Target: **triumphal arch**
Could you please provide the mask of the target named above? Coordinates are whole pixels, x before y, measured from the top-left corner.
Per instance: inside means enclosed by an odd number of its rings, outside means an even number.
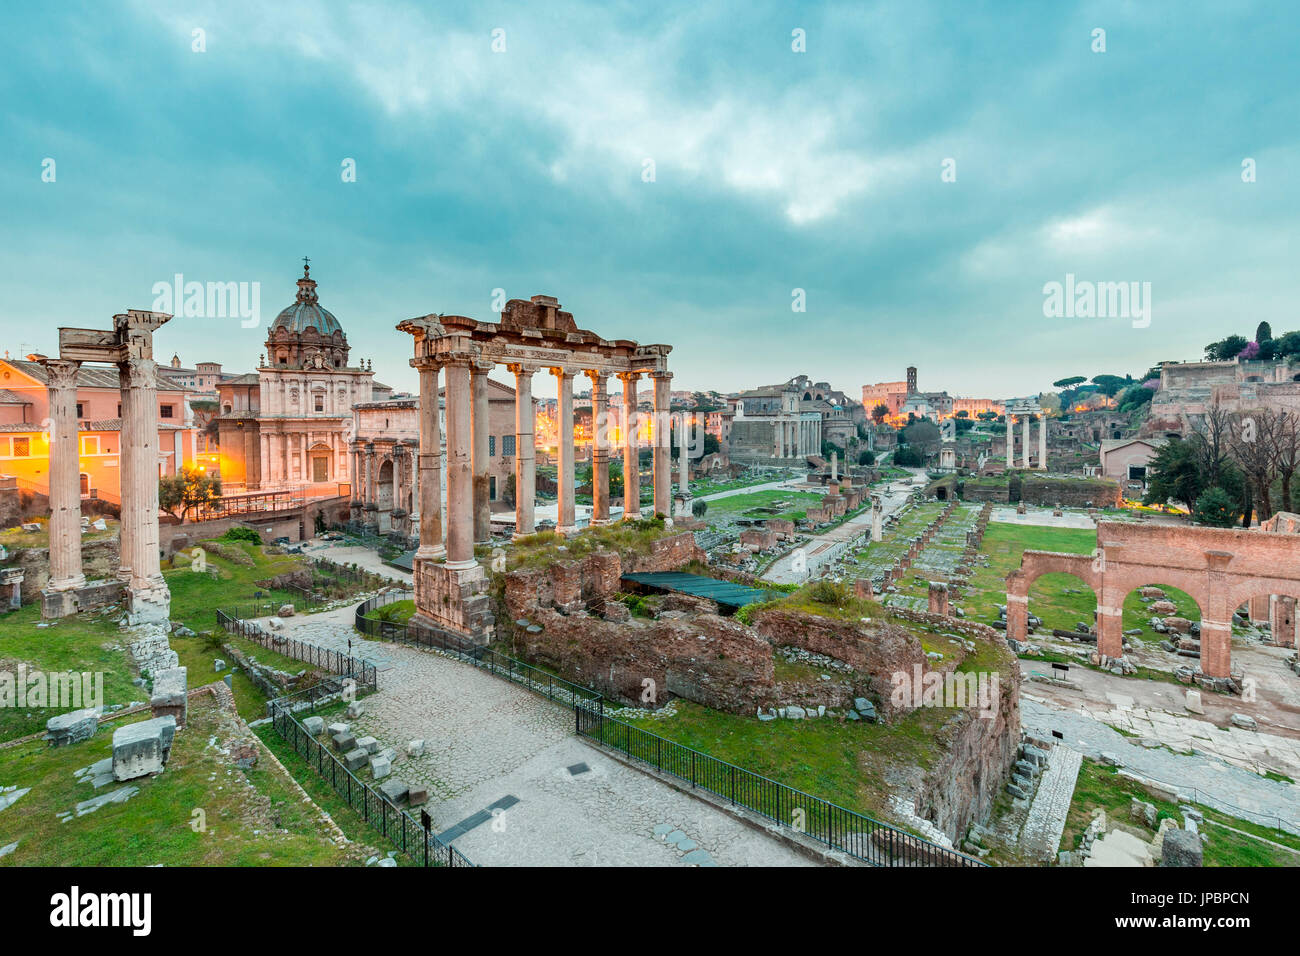
[[[516,376],[515,535],[534,532],[535,471],[532,378],[540,370],[555,376],[558,396],[559,447],[557,532],[565,536],[576,532],[573,397],[575,377],[590,378],[592,412],[593,526],[609,522],[608,474],[611,445],[617,440],[624,458],[624,520],[641,517],[638,459],[638,381],[644,376],[653,380],[653,466],[654,512],[668,517],[671,506],[669,345],[642,345],[630,340],[607,340],[578,326],[553,296],[537,295],[528,300],[509,300],[498,324],[456,315],[429,315],[400,322],[397,328],[414,336],[415,356],[410,363],[420,374],[419,501],[420,546],[414,558],[416,621],[487,642],[494,628],[484,569],[475,558],[474,544],[489,541],[488,438],[488,373],[503,364]],[[442,520],[438,378],[445,371],[446,463],[446,528]],[[616,428],[609,413],[608,380],[616,376],[622,383],[623,409]]]

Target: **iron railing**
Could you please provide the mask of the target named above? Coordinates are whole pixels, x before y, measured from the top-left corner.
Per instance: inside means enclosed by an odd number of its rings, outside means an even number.
[[[367,616],[377,608],[413,598],[412,591],[393,590],[359,604],[354,618],[357,630],[369,636],[436,649],[523,686],[573,710],[577,734],[631,757],[743,808],[869,864],[879,866],[938,866],[983,867],[984,863],[914,835],[636,727],[605,714],[603,694],[558,677],[535,666],[498,653],[452,633],[424,625],[382,621]]]
[[[269,705],[274,729],[338,795],[374,829],[418,865],[429,867],[470,867],[475,865],[453,846],[422,826],[410,813],[397,807],[381,793],[355,776],[339,758],[310,734],[298,719],[295,713],[308,709],[315,711],[322,695],[337,693],[340,688],[318,685],[308,691],[271,701]]]
[[[228,633],[233,633],[273,651],[323,669],[332,675],[352,679],[359,689],[377,690],[377,672],[375,666],[350,655],[267,631],[253,621],[244,619],[240,608],[217,609],[217,622]],[[262,607],[262,605],[250,605],[241,610],[246,611]]]

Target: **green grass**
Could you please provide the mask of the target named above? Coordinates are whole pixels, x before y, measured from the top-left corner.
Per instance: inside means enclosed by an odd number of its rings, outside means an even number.
[[[1119,775],[1116,768],[1085,758],[1081,767],[1060,847],[1061,851],[1077,848],[1096,808],[1104,809],[1108,818],[1144,830],[1145,826],[1130,818],[1129,809],[1133,797],[1155,805],[1158,814],[1171,816],[1182,825],[1182,815],[1178,805],[1155,797],[1134,781]],[[1207,822],[1201,826],[1201,833],[1207,837],[1204,847],[1204,865],[1220,867],[1241,866],[1300,866],[1300,837],[1275,830],[1195,804]],[[1293,848],[1295,852],[1270,845],[1265,840]],[[1148,839],[1154,838],[1154,831],[1146,831]]]
[[[779,490],[766,490],[711,500],[705,518],[712,523],[719,519],[734,519],[742,517],[757,519],[778,519],[795,520],[792,516],[820,503],[822,496],[816,493]]]
[[[18,549],[31,548],[45,549],[49,547],[48,518],[39,518],[24,523],[35,523],[41,526],[39,531],[25,531],[18,526],[0,531],[0,544],[11,552]],[[83,545],[96,541],[117,537],[119,522],[106,514],[103,518],[107,527],[105,531],[98,531],[91,527],[81,536]],[[99,519],[91,517],[91,522]]]
[[[832,719],[758,721],[757,717],[728,714],[685,700],[677,700],[675,716],[664,718],[641,718],[625,722],[857,812],[888,819],[891,790],[888,780],[891,769],[912,766],[928,768],[939,755],[938,732],[955,711],[924,707],[888,725]]]
[[[319,815],[301,799],[282,772],[263,757],[249,772],[237,769],[217,748],[207,746],[211,736],[224,741],[230,724],[222,720],[210,697],[191,699],[189,725],[177,734],[168,766],[161,775],[130,781],[141,790],[125,804],[105,806],[88,815],[61,823],[57,814],[124,784],[110,784],[96,792],[89,781],[78,782],[73,772],[111,755],[111,734],[120,721],[103,725],[92,740],[52,751],[38,740],[0,751],[0,782],[33,789],[0,815],[0,845],[19,840],[18,848],[0,861],[0,866],[153,866],[230,866],[339,866],[355,862],[357,848],[337,848],[322,834]],[[206,816],[206,832],[196,832],[191,825],[196,809]]]
[[[598,550],[606,549],[620,553],[647,553],[653,541],[675,533],[664,529],[663,522],[657,519],[643,519],[638,521],[618,523],[586,529],[567,539],[549,531],[528,536],[511,543],[506,550],[507,571],[543,568],[559,560],[569,560],[582,558]]]
[[[414,600],[402,600],[381,607],[371,611],[366,615],[367,619],[393,623],[407,623],[416,612]]]

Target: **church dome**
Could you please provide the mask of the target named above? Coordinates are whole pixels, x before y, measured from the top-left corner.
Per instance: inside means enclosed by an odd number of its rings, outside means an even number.
[[[272,324],[271,332],[281,328],[297,336],[309,329],[313,329],[322,337],[327,337],[337,333],[342,333],[341,325],[333,314],[319,304],[316,288],[316,282],[310,278],[309,267],[305,262],[303,277],[297,281],[298,291],[295,302],[281,312]]]

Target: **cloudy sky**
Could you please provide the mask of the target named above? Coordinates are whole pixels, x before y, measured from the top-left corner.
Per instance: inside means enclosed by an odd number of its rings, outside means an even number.
[[[1159,360],[1198,358],[1204,343],[1268,319],[1276,332],[1300,327],[1294,296],[1300,203],[1300,92],[1294,54],[1300,16],[1294,3],[1021,3],[720,4],[559,3],[539,4],[264,3],[6,4],[0,14],[0,209],[0,349],[54,352],[58,325],[102,326],[125,307],[151,308],[155,282],[260,282],[261,328],[214,316],[177,318],[158,335],[158,356],[252,368],[274,314],[292,301],[302,256],[310,256],[321,297],[382,381],[414,388],[409,338],[393,329],[400,319],[437,311],[493,320],[493,295],[551,294],[600,335],[672,344],[677,387],[738,389],[806,373],[851,392],[919,365],[922,388],[993,398],[1042,390],[1064,375],[1141,371]],[[1151,320],[1045,317],[1043,286],[1071,273],[1081,281],[1151,283]]]

